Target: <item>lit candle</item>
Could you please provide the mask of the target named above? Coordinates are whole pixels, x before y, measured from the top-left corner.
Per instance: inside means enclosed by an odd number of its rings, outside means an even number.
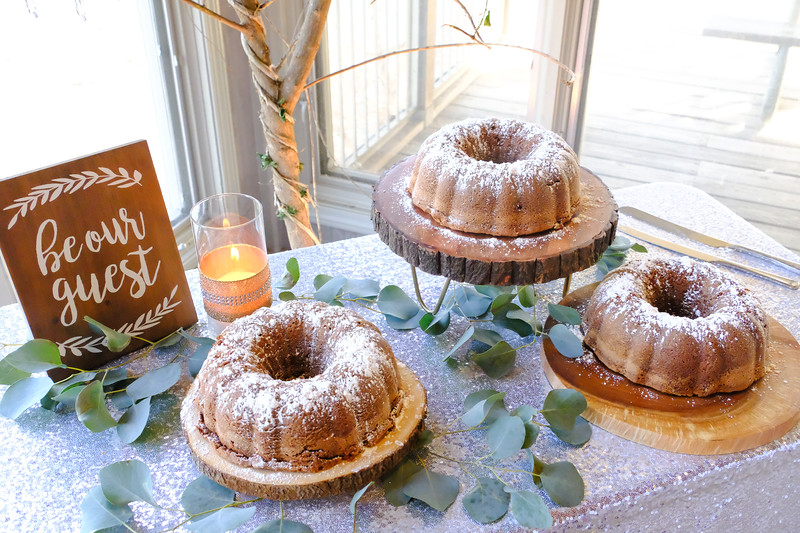
[[[268,260],[264,238],[263,222],[260,203],[245,195],[226,194],[213,197],[198,203],[192,210],[192,219],[199,260],[200,281],[205,309],[210,319],[228,324],[236,318],[248,315],[260,307],[272,305],[272,293]]]

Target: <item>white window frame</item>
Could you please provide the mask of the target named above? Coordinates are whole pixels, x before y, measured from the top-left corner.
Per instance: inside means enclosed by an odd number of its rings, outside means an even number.
[[[563,63],[577,72],[588,72],[591,49],[591,41],[597,5],[596,0],[573,0],[566,2],[556,2],[551,0],[540,3],[540,26],[530,30],[540,37],[536,47],[541,50],[555,50]],[[373,232],[370,216],[372,188],[377,178],[374,174],[348,169],[346,175],[324,174],[319,177],[316,190],[317,194],[318,212],[312,216],[320,226],[352,234],[364,235]],[[560,70],[550,62],[538,61],[532,71],[532,86],[536,91],[536,116],[552,117],[552,122],[543,124],[563,135],[572,146],[578,147],[583,112],[585,88],[588,76],[579,76],[571,88],[561,82],[563,76]],[[424,51],[419,61],[420,69],[433,70],[426,64]],[[429,13],[434,9],[432,2],[419,10],[422,14]],[[318,108],[320,117],[324,117],[324,109]],[[318,61],[317,66],[321,71],[324,64]],[[324,103],[324,92],[321,97]]]

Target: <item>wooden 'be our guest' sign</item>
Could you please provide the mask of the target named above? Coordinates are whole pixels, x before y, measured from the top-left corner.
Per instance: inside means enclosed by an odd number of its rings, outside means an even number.
[[[0,245],[10,274],[34,337],[52,340],[58,345],[66,365],[91,369],[119,355],[107,350],[104,336],[92,330],[83,317],[88,316],[123,333],[156,341],[179,328],[193,324],[197,318],[167,212],[146,141],[131,144],[12,178],[0,182]],[[136,340],[128,346],[128,352],[141,347],[145,342]]]

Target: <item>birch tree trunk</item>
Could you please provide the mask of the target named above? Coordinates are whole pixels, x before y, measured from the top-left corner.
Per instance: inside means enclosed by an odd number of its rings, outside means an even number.
[[[265,30],[260,11],[271,3],[254,0],[227,0],[237,15],[238,23],[227,19],[193,0],[181,0],[222,23],[241,32],[243,48],[248,58],[260,105],[259,116],[266,142],[266,164],[271,167],[278,215],[284,220],[291,247],[295,249],[320,243],[311,227],[307,202],[308,190],[299,180],[300,164],[292,114],[302,94],[320,44],[331,0],[307,0],[296,34],[287,52],[276,67],[272,63]]]

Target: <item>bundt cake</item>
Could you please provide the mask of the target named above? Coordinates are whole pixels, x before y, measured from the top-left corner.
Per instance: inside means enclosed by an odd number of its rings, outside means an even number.
[[[519,236],[558,228],[571,219],[578,209],[581,197],[579,169],[575,154],[566,142],[556,134],[537,125],[515,120],[502,120],[494,118],[483,120],[470,119],[446,126],[426,139],[420,148],[414,166],[408,189],[414,205],[431,216],[436,222],[451,229],[472,233],[500,236]]]
[[[306,303],[293,301],[273,309],[263,308],[246,317],[236,320],[219,336],[198,376],[197,406],[200,413],[199,428],[214,445],[234,461],[259,468],[309,472],[319,471],[358,454],[365,448],[377,443],[392,428],[401,399],[398,393],[397,368],[392,350],[377,328],[352,311],[318,302]]]
[[[731,392],[745,389],[765,374],[765,353],[769,340],[767,316],[756,298],[746,289],[714,266],[687,258],[674,259],[651,259],[634,261],[609,273],[596,288],[586,308],[584,322],[586,332],[584,342],[608,368],[623,375],[632,381],[666,393],[684,396],[706,396],[720,392]]]

